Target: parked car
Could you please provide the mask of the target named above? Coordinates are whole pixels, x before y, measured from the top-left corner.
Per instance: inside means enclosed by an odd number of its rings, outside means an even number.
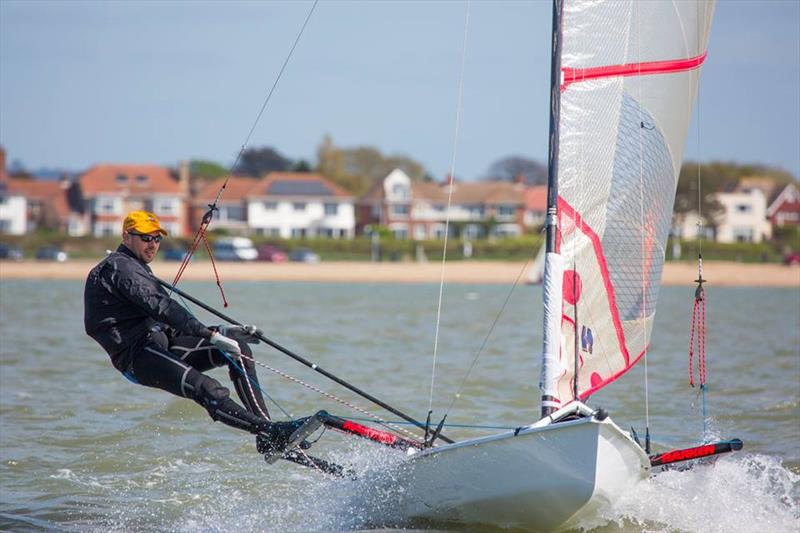
[[[311,250],[307,248],[300,248],[292,251],[289,255],[289,260],[294,262],[317,263],[320,261],[320,257],[315,253]]]
[[[791,252],[784,255],[783,260],[784,264],[790,266],[795,266],[800,265],[800,252]]]
[[[67,253],[55,246],[44,246],[46,247],[39,248],[36,253],[35,256],[37,260],[50,261],[65,262],[68,258]]]
[[[257,258],[259,261],[278,262],[284,262],[288,260],[287,254],[275,246],[271,245],[262,245],[257,248],[258,255]]]
[[[188,253],[188,250],[178,247],[174,247],[163,251],[162,254],[162,258],[167,261],[183,261]]]
[[[222,261],[254,261],[258,256],[258,252],[249,238],[239,237],[234,237],[230,238],[222,238],[217,240],[213,246],[213,251],[215,259]]]
[[[23,260],[24,256],[22,250],[18,247],[4,244],[0,244],[0,259],[5,259],[10,260],[19,261]]]

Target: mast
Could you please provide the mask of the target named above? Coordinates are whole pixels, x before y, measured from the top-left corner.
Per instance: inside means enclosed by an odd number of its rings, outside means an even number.
[[[540,379],[541,399],[541,416],[545,418],[560,407],[557,395],[557,382],[560,364],[559,360],[563,265],[557,244],[557,218],[559,131],[561,72],[562,30],[563,0],[553,0],[551,76],[549,127],[548,181],[546,232],[546,251],[543,284],[543,304],[544,308],[543,331],[543,346]]]

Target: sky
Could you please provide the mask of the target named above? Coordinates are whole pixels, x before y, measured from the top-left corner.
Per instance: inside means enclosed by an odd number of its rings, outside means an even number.
[[[79,171],[101,162],[175,164],[183,159],[205,159],[229,166],[244,143],[313,2],[309,1],[230,2],[164,1],[59,2],[0,0],[0,141],[10,162],[21,162],[26,169],[59,168]],[[421,162],[434,177],[444,177],[454,163],[456,177],[469,180],[483,177],[492,163],[512,154],[547,161],[551,2],[472,1],[469,8],[461,106],[459,88],[467,3],[455,1],[320,1],[316,8],[247,145],[252,147],[271,146],[289,158],[316,162],[316,150],[326,133],[339,147],[374,146],[386,155],[401,154]],[[800,177],[800,0],[718,0],[697,107],[684,159],[760,163],[782,168]]]

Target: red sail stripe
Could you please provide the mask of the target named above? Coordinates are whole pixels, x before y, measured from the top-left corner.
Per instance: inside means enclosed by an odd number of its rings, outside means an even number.
[[[700,67],[706,59],[707,51],[702,54],[688,59],[657,61],[585,68],[576,68],[566,67],[562,68],[563,80],[560,88],[562,92],[570,85],[574,83],[596,79],[612,77],[676,73],[695,69]]]

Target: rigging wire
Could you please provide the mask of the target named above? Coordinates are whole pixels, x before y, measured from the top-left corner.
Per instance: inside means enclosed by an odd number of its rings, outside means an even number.
[[[435,380],[442,306],[447,248],[450,220],[450,212],[453,190],[455,186],[455,169],[457,154],[463,96],[464,77],[467,47],[470,12],[470,0],[466,0],[465,17],[462,48],[462,53],[458,89],[458,94],[452,153],[448,179],[448,197],[445,218],[445,230],[442,257],[442,261],[435,330],[429,401],[428,412],[432,412],[433,395],[435,387]]]
[[[645,442],[646,452],[650,454],[650,438],[649,393],[648,351],[647,298],[647,265],[645,232],[647,232],[649,226],[645,224],[644,207],[644,146],[643,131],[644,127],[642,93],[643,82],[641,72],[642,59],[641,42],[641,13],[639,4],[634,3],[636,12],[637,52],[638,56],[637,61],[638,67],[637,78],[638,84],[639,134],[639,177],[640,187],[639,191],[640,209],[640,219],[639,223],[641,244],[641,277],[643,345],[644,381],[645,407],[645,421],[646,427]]]
[[[695,292],[690,338],[689,357],[690,385],[694,388],[692,365],[695,333],[697,329],[697,353],[699,370],[700,392],[702,398],[703,432],[704,439],[708,433],[707,395],[706,376],[706,296],[703,284],[706,280],[702,276],[702,247],[704,236],[704,221],[702,213],[702,189],[700,155],[701,137],[701,111],[699,73],[698,71],[696,102],[696,109],[697,123],[696,134],[697,172],[696,177],[698,218],[697,225],[698,257],[698,277],[695,281],[698,285]],[[696,6],[696,20],[697,42],[701,45],[700,10],[699,2]],[[705,19],[705,10],[703,14]]]
[[[220,290],[225,308],[228,306],[220,278],[216,268],[210,246],[207,239],[207,229],[213,219],[213,215],[217,208],[217,204],[221,198],[234,171],[239,163],[266,108],[310,20],[319,0],[314,0],[296,37],[288,53],[285,58],[279,71],[263,102],[259,111],[238,153],[212,203],[208,205],[209,209],[204,215],[192,243],[179,268],[172,285],[176,286],[189,263],[200,242],[204,243],[211,259],[217,285]]]

